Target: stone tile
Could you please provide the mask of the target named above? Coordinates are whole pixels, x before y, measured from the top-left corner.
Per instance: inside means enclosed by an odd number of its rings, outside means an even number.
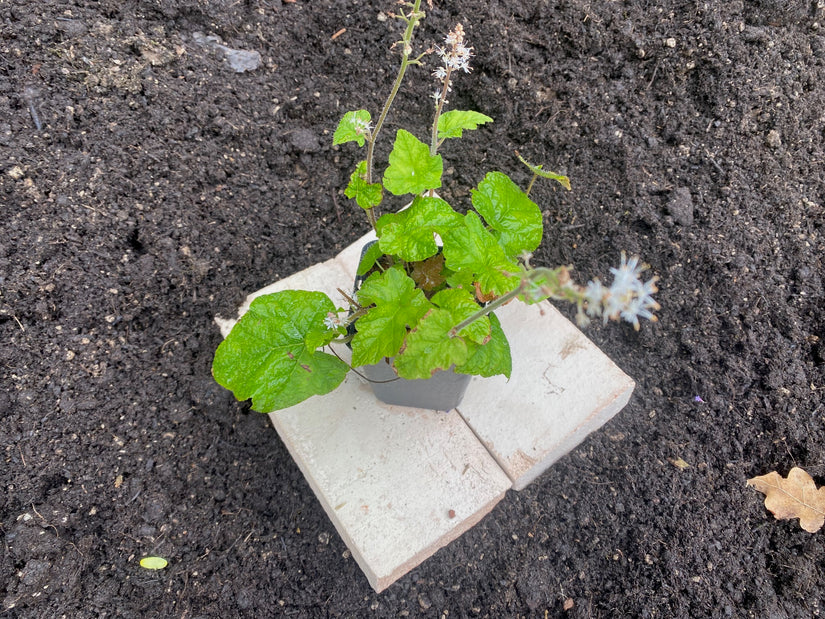
[[[484,379],[475,377],[458,409],[464,419],[512,480],[514,489],[521,490],[559,459],[614,416],[628,401],[635,384],[574,325],[549,303],[529,306],[512,302],[496,312],[510,343],[513,360],[512,378],[508,381],[502,376]]]
[[[332,394],[317,396],[297,406],[270,414],[272,422],[336,528],[375,590],[379,592],[474,525],[500,501],[510,486],[510,481],[455,411],[445,413],[379,404],[374,398],[368,385],[351,372],[344,383]]]

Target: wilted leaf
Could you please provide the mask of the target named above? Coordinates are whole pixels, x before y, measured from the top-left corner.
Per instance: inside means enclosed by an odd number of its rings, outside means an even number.
[[[416,262],[410,276],[416,283],[417,287],[425,291],[432,291],[445,283],[444,270],[445,262],[442,254],[438,254],[423,261]]]
[[[817,532],[825,523],[825,486],[817,489],[815,483],[810,475],[801,468],[795,467],[789,471],[788,476],[784,480],[776,471],[747,480],[747,484],[766,495],[765,506],[778,519],[788,519],[799,518],[801,528],[811,533]]]
[[[542,165],[534,165],[525,160],[524,158],[518,155],[519,160],[523,163],[535,174],[542,177],[557,181],[558,182],[569,191],[571,190],[571,185],[568,177],[551,171],[544,171]]]
[[[691,467],[688,463],[680,457],[674,458],[667,458],[668,462],[669,462],[674,466],[680,469],[680,470],[684,470]]]

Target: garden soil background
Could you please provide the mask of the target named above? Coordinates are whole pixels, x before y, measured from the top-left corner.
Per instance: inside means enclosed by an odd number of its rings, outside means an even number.
[[[450,106],[487,113],[495,122],[445,145],[446,198],[466,207],[469,191],[489,169],[502,170],[524,185],[530,179],[513,152],[571,176],[573,192],[542,182],[532,194],[545,215],[546,233],[534,263],[574,265],[578,278],[609,277],[623,250],[641,256],[660,279],[660,320],[635,332],[630,325],[593,325],[586,334],[638,383],[628,407],[523,492],[511,492],[480,524],[382,593],[374,594],[269,422],[211,381],[210,364],[220,338],[214,315],[231,316],[246,294],[337,253],[369,229],[364,214],[341,193],[361,153],[353,144],[333,148],[332,133],[345,110],[367,108],[376,115],[394,77],[400,28],[390,1],[0,0],[0,595],[3,617],[814,617],[825,603],[825,533],[806,534],[795,521],[776,521],[746,479],[799,465],[825,484],[825,310],[823,304],[825,173],[825,10],[822,2],[803,0],[714,1],[437,0],[417,36],[416,51],[434,45],[459,21],[475,49],[474,71],[456,80]],[[432,117],[432,59],[412,69],[377,150],[384,158],[400,121],[425,138]],[[198,34],[215,35],[229,48],[260,52],[260,67],[240,74]],[[166,557],[169,567],[153,573],[137,565],[146,554]]]

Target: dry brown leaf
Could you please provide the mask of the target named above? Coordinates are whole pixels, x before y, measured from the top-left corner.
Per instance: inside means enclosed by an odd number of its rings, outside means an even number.
[[[747,485],[751,486],[766,495],[765,506],[778,519],[786,519],[799,518],[801,528],[811,533],[817,532],[825,523],[825,486],[817,489],[814,481],[810,475],[801,468],[795,467],[789,471],[788,476],[784,479],[775,471],[762,476],[755,477],[747,481]]]

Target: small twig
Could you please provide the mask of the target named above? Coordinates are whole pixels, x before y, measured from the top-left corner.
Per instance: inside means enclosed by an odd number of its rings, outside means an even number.
[[[647,85],[646,90],[650,89],[656,77],[659,67],[659,62],[657,61],[651,78],[648,84]]]
[[[37,130],[39,132],[42,128],[42,124],[35,106],[34,104],[34,100],[36,92],[33,88],[26,88],[23,92],[23,98],[26,103],[31,116]]]
[[[340,288],[335,289],[340,293],[349,304],[353,307],[359,307],[360,309],[360,305],[349,295]]]
[[[335,189],[332,189],[332,198],[336,213],[338,223],[340,224],[343,223],[340,209],[337,200],[336,193]]]

